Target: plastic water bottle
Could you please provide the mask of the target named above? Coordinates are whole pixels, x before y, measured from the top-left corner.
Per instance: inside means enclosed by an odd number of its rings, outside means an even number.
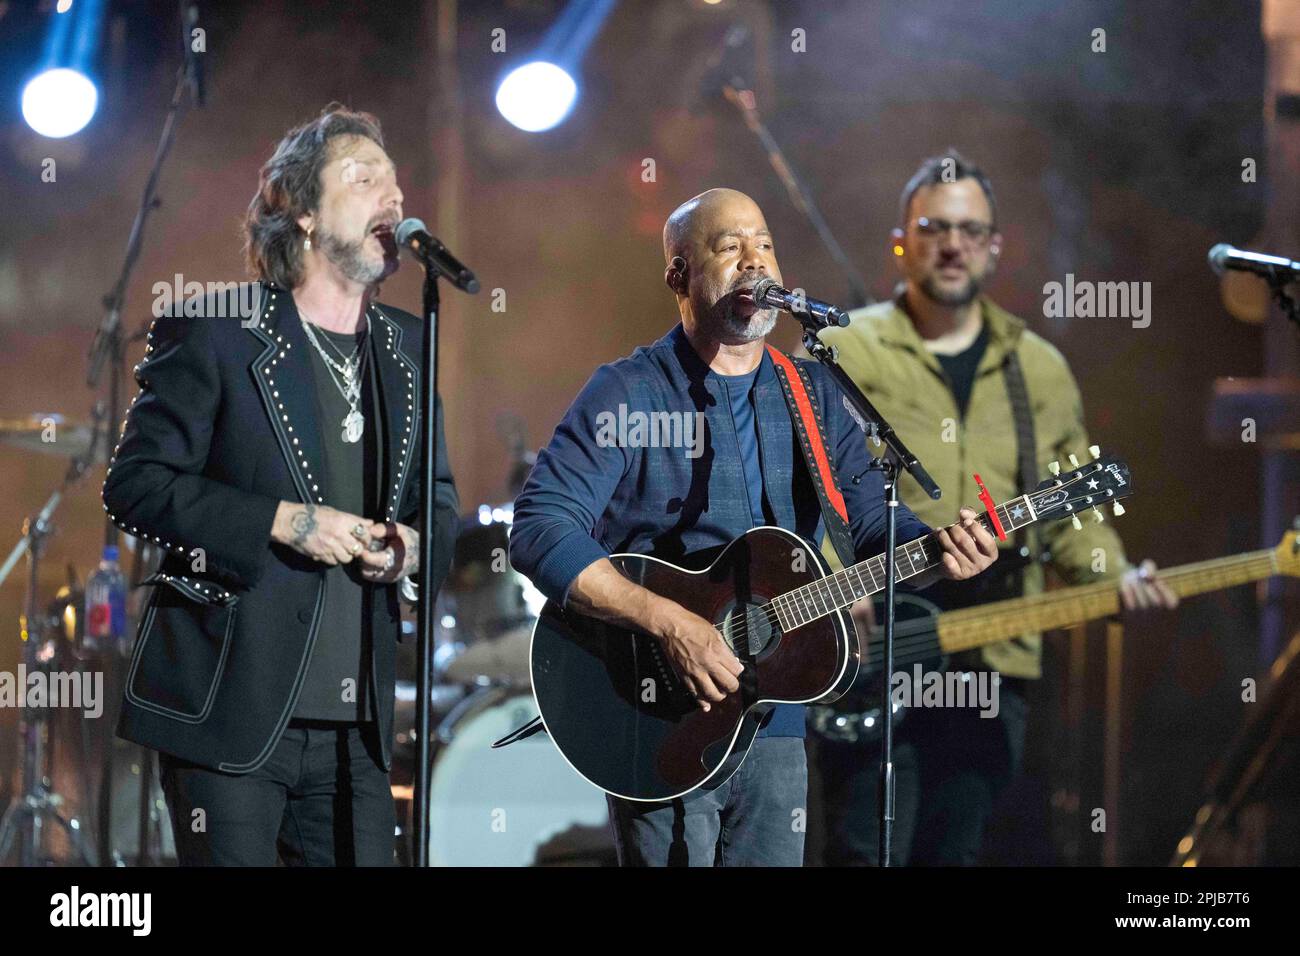
[[[97,570],[88,579],[86,588],[85,648],[91,651],[100,651],[118,649],[125,643],[126,629],[126,583],[118,562],[119,548],[111,545],[104,548],[102,559]]]

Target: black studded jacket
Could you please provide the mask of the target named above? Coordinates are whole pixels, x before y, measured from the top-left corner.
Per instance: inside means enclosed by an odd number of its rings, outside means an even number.
[[[279,501],[324,502],[322,455],[308,343],[290,293],[271,285],[231,286],[225,291],[188,301],[152,324],[145,357],[134,371],[140,390],[132,403],[103,488],[104,507],[121,530],[159,545],[165,554],[141,617],[127,677],[118,735],[195,763],[232,773],[247,773],[266,761],[289,720],[307,670],[323,610],[325,566],[270,540]],[[371,518],[419,526],[420,323],[414,315],[375,303],[370,312],[385,429],[383,508]],[[401,634],[398,584],[368,587],[373,626],[372,692],[377,703],[383,768],[391,764],[396,646]],[[450,567],[459,506],[447,456],[440,401],[437,414],[436,551],[432,573],[415,576],[436,591]]]

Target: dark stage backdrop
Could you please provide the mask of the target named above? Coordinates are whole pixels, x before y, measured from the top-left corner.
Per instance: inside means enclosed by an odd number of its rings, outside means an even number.
[[[922,157],[954,145],[987,168],[997,192],[1006,246],[991,295],[1065,352],[1081,385],[1094,440],[1129,459],[1140,491],[1119,527],[1131,555],[1173,564],[1254,548],[1283,530],[1258,527],[1258,446],[1210,447],[1204,415],[1212,379],[1261,373],[1261,332],[1226,315],[1204,253],[1217,240],[1246,244],[1261,225],[1270,171],[1263,168],[1263,47],[1254,0],[1093,0],[1089,2],[825,0],[704,4],[678,0],[628,0],[618,5],[581,67],[582,96],[569,122],[535,136],[510,128],[491,105],[496,80],[552,23],[563,4],[544,0],[461,2],[450,49],[457,63],[462,112],[449,108],[450,72],[438,63],[436,5],[396,0],[384,3],[204,3],[210,106],[183,119],[127,302],[130,329],[147,323],[154,282],[242,278],[238,227],[262,162],[282,132],[335,98],[380,115],[411,214],[422,216],[479,274],[485,291],[473,300],[445,292],[442,380],[452,460],[465,507],[506,498],[508,422],[521,421],[529,447],[540,447],[591,369],[659,336],[677,320],[662,279],[661,222],[679,202],[713,185],[746,190],[765,208],[788,284],[839,300],[847,288],[733,109],[700,88],[704,64],[730,21],[750,24],[761,49],[746,62],[768,120],[876,297],[888,296],[895,277],[886,249],[900,188]],[[85,354],[119,263],[179,63],[174,3],[113,3],[99,62],[104,101],[94,124],[70,141],[46,141],[27,130],[14,106],[45,21],[13,4],[0,18],[0,167],[5,181],[0,251],[0,416],[51,410],[84,419],[92,397],[84,384]],[[1244,589],[1195,601],[1170,624],[1128,637],[1121,807],[1122,863],[1163,864],[1192,818],[1204,773],[1241,719],[1240,680],[1258,675],[1253,594]],[[991,860],[1060,862],[1059,840],[1049,833],[1057,653],[1051,655],[1023,782],[1009,794],[990,848]],[[1042,286],[1066,278],[1150,282],[1153,321],[1140,330],[1124,319],[1046,319]],[[50,594],[71,562],[84,576],[97,557],[103,521],[97,473],[64,504],[41,582]],[[0,543],[4,548],[63,473],[62,459],[0,450]],[[15,668],[19,578],[0,591],[0,668]],[[418,274],[409,261],[385,289],[384,300],[418,312]],[[13,767],[11,724],[0,728],[0,771]],[[1260,183],[1242,183],[1244,157],[1260,160]],[[1095,778],[1080,795],[1085,810],[1102,802]],[[1098,860],[1099,835],[1082,833],[1084,858]],[[43,158],[57,160],[57,182],[41,182]],[[507,52],[492,53],[492,29],[506,29]],[[1106,30],[1106,52],[1092,52],[1094,29]],[[794,30],[804,30],[806,53],[791,50]],[[788,324],[778,344],[796,344]]]

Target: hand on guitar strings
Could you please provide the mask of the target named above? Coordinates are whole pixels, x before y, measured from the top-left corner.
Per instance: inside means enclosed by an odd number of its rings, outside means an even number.
[[[1119,590],[1122,609],[1125,616],[1135,615],[1140,616],[1150,611],[1163,610],[1171,610],[1177,607],[1179,600],[1177,595],[1167,584],[1158,577],[1155,563],[1148,559],[1138,566],[1127,570],[1120,579]]]
[[[955,581],[967,580],[990,567],[998,556],[997,542],[993,535],[977,519],[977,512],[968,507],[962,507],[959,512],[959,521],[955,524],[939,530],[934,537],[943,549],[941,577]]]
[[[707,620],[678,605],[669,622],[668,635],[662,643],[687,688],[703,711],[708,712],[712,703],[722,702],[726,696],[739,690],[739,677],[743,672],[743,666],[726,643],[718,629]]]

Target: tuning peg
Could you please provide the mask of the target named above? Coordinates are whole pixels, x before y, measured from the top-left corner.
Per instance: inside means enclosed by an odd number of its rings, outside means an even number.
[[[1079,463],[1076,456],[1074,454],[1070,454],[1068,457],[1071,466],[1077,469],[1079,467]]]
[[[1125,509],[1120,502],[1117,501],[1112,503],[1112,512],[1115,517],[1121,516],[1125,513]]]
[[[1072,525],[1076,531],[1082,530],[1082,524],[1077,514],[1071,516]]]
[[[1047,466],[1050,473],[1054,476],[1059,476],[1061,468],[1059,461],[1052,461]]]
[[[1098,445],[1090,445],[1088,449],[1089,453],[1095,461],[1100,458],[1100,449]]]
[[[1092,511],[1095,523],[1104,523],[1104,514],[1095,506],[1093,506]]]

